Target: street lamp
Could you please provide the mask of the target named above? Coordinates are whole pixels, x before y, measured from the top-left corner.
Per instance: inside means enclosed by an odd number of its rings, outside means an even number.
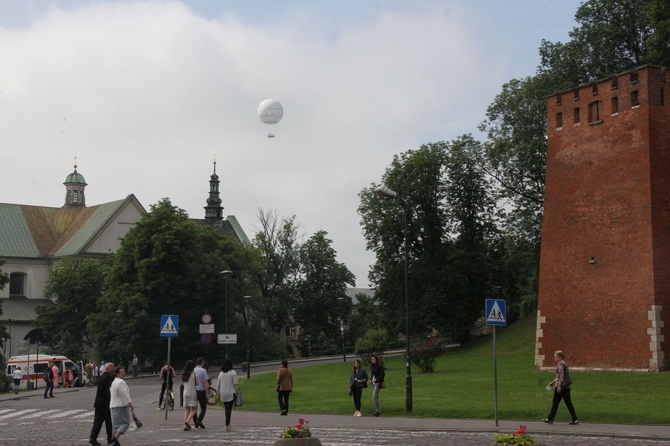
[[[406,412],[412,412],[412,382],[411,373],[410,350],[410,333],[409,314],[408,291],[408,257],[407,234],[407,205],[406,201],[399,197],[396,192],[386,187],[382,186],[374,191],[378,196],[392,198],[399,200],[402,204],[403,216],[404,248],[404,285],[405,301],[406,323]]]
[[[232,271],[225,270],[220,272],[224,278],[224,289],[225,311],[225,333],[228,334],[228,288],[227,286],[228,280],[232,275]],[[225,357],[228,358],[228,345],[226,342],[226,348]]]
[[[250,379],[250,348],[249,325],[249,303],[252,297],[248,295],[243,297],[245,301],[246,313],[246,326],[247,348],[247,354],[246,358],[247,366],[247,379]]]
[[[345,330],[343,320],[340,320],[340,325],[342,344],[343,362],[346,362],[346,357],[345,338]]]

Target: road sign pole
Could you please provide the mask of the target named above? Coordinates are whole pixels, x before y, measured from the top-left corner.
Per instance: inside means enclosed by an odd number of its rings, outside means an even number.
[[[167,375],[165,392],[163,400],[165,409],[165,420],[169,419],[168,418],[169,404],[170,406],[168,397],[170,389],[170,382],[172,378],[171,375],[171,337],[168,337],[167,365]]]
[[[493,362],[494,384],[494,394],[495,416],[495,424],[498,428],[498,398],[497,375],[497,349],[496,330],[496,326],[492,326],[493,334]]]

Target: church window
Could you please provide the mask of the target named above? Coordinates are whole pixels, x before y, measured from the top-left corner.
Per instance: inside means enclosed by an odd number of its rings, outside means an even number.
[[[10,273],[10,287],[9,291],[10,297],[14,297],[25,296],[25,282],[26,274],[20,272]]]

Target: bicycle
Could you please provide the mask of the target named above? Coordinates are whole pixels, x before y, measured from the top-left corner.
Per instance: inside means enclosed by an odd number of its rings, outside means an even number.
[[[216,405],[219,401],[219,397],[218,393],[211,384],[212,378],[210,378],[209,380],[208,378],[210,392],[207,400],[207,404],[210,405]]]
[[[167,403],[170,411],[173,411],[175,402],[174,398],[174,394],[172,390],[173,389],[169,389],[167,393],[167,397],[163,399],[162,404],[161,402],[160,408],[161,410],[165,410],[165,405],[167,401]]]

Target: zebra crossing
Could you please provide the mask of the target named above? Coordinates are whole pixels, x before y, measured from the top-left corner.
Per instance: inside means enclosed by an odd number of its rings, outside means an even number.
[[[44,420],[75,419],[83,419],[92,418],[94,415],[94,410],[88,409],[55,409],[51,408],[47,409],[34,408],[24,409],[10,409],[0,409],[0,425],[6,422],[21,422],[25,420],[31,420],[35,419]]]

